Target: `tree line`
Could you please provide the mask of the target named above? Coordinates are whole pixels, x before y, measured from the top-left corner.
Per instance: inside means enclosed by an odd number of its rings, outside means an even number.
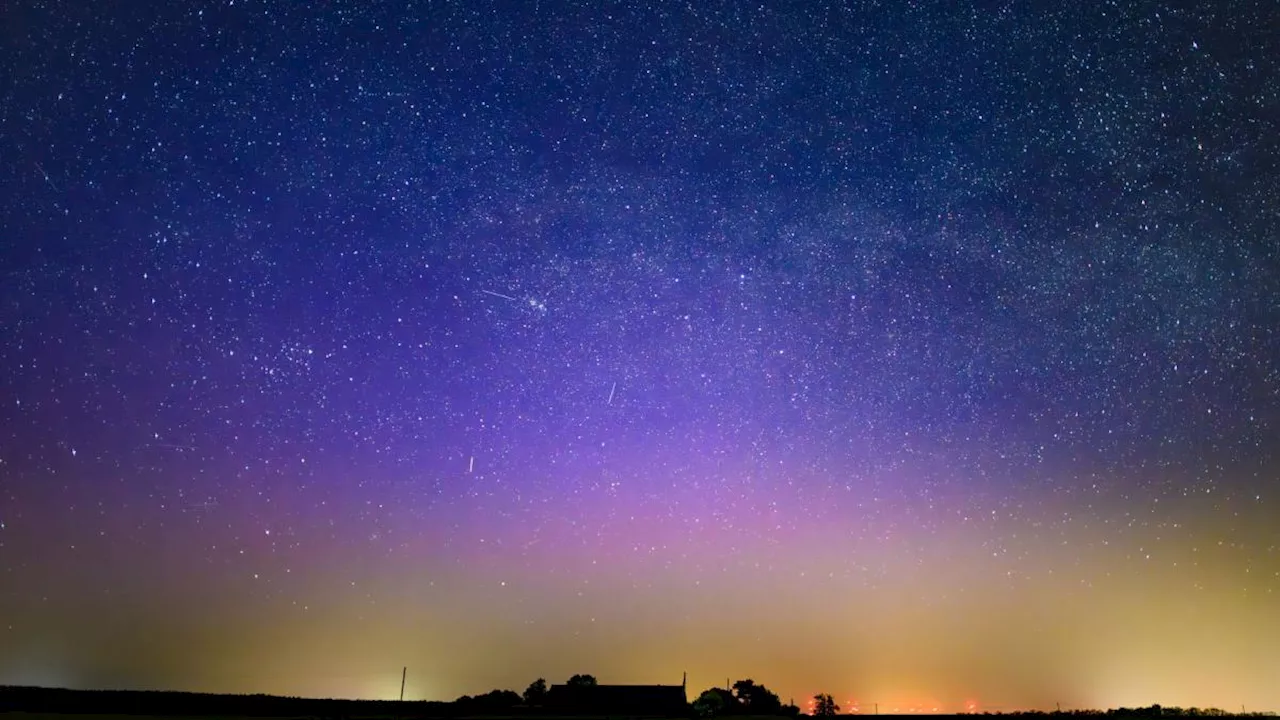
[[[737,716],[774,716],[795,718],[801,715],[800,707],[782,701],[777,694],[751,679],[742,679],[725,688],[713,687],[701,692],[691,704],[692,713],[702,718]],[[507,690],[495,690],[480,696],[463,696],[454,702],[470,709],[496,710],[510,709],[520,705],[537,707],[547,699],[549,687],[545,678],[537,678],[520,694]],[[820,694],[815,697],[814,715],[835,716],[840,709],[829,694]],[[591,674],[575,674],[565,684],[569,686],[593,686],[599,683]]]
[[[545,679],[539,677],[522,693],[499,689],[475,696],[465,695],[454,701],[393,701],[318,699],[261,695],[229,695],[160,691],[87,690],[29,687],[0,686],[0,715],[11,712],[33,712],[74,714],[238,716],[268,718],[303,717],[336,718],[396,715],[423,718],[456,718],[486,716],[537,715],[550,690]],[[800,717],[801,712],[795,705],[782,703],[779,697],[765,686],[745,678],[725,688],[708,688],[686,707],[689,715],[704,718],[744,716]],[[1045,716],[1121,720],[1153,718],[1277,717],[1275,712],[1230,712],[1216,708],[1186,708],[1154,705],[1146,707],[1096,710],[984,712],[980,715],[1037,718]],[[829,693],[816,694],[808,715],[830,717],[839,714],[840,707]],[[582,674],[571,677],[565,684],[572,686],[597,686],[594,676]]]

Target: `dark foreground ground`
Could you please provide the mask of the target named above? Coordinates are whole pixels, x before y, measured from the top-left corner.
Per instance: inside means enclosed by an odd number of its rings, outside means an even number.
[[[319,720],[330,718],[345,720],[404,720],[419,719],[434,720],[437,716],[408,713],[401,715],[390,714],[376,715],[301,715],[281,716],[192,714],[186,715],[142,713],[135,714],[103,713],[89,711],[75,712],[44,712],[20,710],[6,710],[0,707],[0,716],[6,720],[155,720],[159,718],[178,717],[184,720]],[[645,716],[617,715],[585,715],[563,716],[538,714],[538,720],[640,720]],[[531,715],[515,715],[451,716],[464,720],[523,720]],[[930,720],[946,720],[950,718],[973,720],[973,716],[929,715]],[[733,720],[778,720],[772,717],[734,716]],[[877,717],[889,720],[925,717],[919,715],[909,716],[881,715]],[[860,716],[841,715],[840,718],[851,718]]]
[[[0,686],[0,712],[5,720],[88,720],[131,720],[169,718],[188,720],[303,720],[416,720],[420,719],[463,720],[638,720],[656,716],[630,712],[624,707],[605,713],[567,715],[535,708],[517,707],[490,708],[478,703],[480,698],[450,702],[424,701],[381,701],[301,698],[260,695],[221,695],[177,692],[117,691],[96,691]],[[1046,713],[1039,712],[1003,713],[1005,717],[1038,718],[1068,720],[1075,718],[1107,718],[1111,720],[1138,718],[1181,718],[1246,717],[1219,711],[1153,707],[1092,712]],[[930,715],[939,720],[950,718],[974,720],[975,715]],[[734,716],[728,720],[779,720],[749,716]],[[1248,713],[1248,717],[1274,717],[1276,713]],[[919,715],[882,715],[883,719],[915,717]],[[693,717],[692,709],[684,717]]]

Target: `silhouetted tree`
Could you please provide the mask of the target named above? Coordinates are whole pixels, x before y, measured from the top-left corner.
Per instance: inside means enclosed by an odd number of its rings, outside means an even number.
[[[454,702],[455,706],[466,713],[487,713],[507,710],[521,703],[521,696],[512,690],[499,690],[495,689],[485,694],[476,696],[461,696]]]
[[[701,717],[715,717],[736,714],[740,709],[740,704],[737,698],[728,690],[716,687],[707,690],[700,694],[693,704],[693,708],[696,714]]]
[[[576,674],[570,678],[566,684],[570,686],[595,686],[599,684],[594,676],[587,674]]]
[[[756,684],[752,679],[745,679],[734,683],[733,690],[745,713],[756,715],[773,715],[782,714],[782,704],[778,696],[770,691],[765,686]]]
[[[835,702],[832,695],[820,693],[814,696],[814,702],[813,716],[832,717],[838,714],[840,708]]]
[[[528,686],[523,695],[523,699],[526,704],[534,705],[541,704],[545,699],[548,692],[547,684],[545,678],[539,678]]]

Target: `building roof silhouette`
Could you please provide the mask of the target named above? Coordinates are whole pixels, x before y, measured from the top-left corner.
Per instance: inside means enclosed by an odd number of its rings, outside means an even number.
[[[644,717],[688,717],[689,709],[684,685],[552,685],[543,704],[546,709],[566,714],[578,714]]]

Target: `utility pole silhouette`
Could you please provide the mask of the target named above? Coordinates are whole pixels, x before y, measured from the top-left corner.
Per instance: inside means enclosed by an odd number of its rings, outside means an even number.
[[[407,666],[404,666],[402,670],[402,682],[400,692],[400,701],[403,702],[404,698],[405,682],[407,675]]]

